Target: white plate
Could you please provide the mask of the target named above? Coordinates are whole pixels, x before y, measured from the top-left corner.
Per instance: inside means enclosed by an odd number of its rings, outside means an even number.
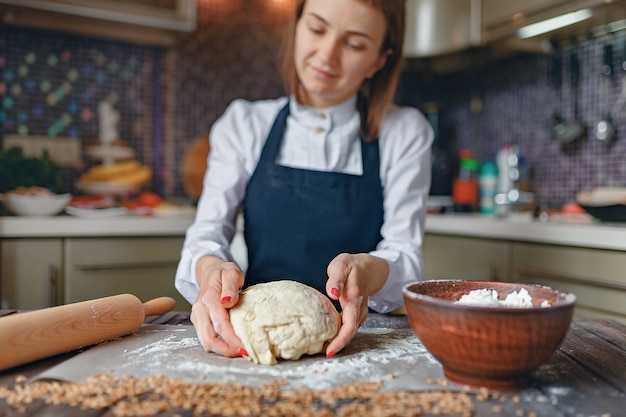
[[[173,216],[187,215],[191,215],[195,214],[196,209],[194,207],[186,205],[175,205],[163,204],[152,209],[152,214],[156,216],[162,217]]]
[[[80,181],[76,183],[76,187],[82,191],[92,195],[107,196],[125,196],[133,194],[137,192],[139,188],[135,186],[124,184],[119,184],[104,182],[85,183]]]
[[[82,217],[109,217],[123,215],[128,213],[127,209],[123,207],[104,208],[100,209],[84,208],[75,207],[71,206],[67,206],[65,210],[67,214]]]

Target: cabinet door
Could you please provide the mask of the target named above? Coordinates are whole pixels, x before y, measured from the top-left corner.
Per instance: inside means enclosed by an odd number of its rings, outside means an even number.
[[[424,264],[424,280],[439,279],[493,280],[505,281],[509,278],[510,262],[510,243],[503,241],[455,236],[426,234],[423,246]]]
[[[626,324],[626,276],[624,272],[626,268],[626,255],[620,251],[616,251],[520,243],[515,243],[513,250],[513,276],[516,281],[544,285],[576,294],[577,302],[575,313],[576,317],[597,318],[611,318]]]
[[[12,14],[8,24],[20,26],[29,26],[44,29],[61,31],[119,40],[165,46],[174,44],[177,40],[179,32],[192,32],[196,27],[196,0],[0,0],[1,7]]]
[[[512,21],[514,15],[519,14],[528,15],[542,11],[552,7],[556,7],[566,5],[572,0],[508,0],[504,1],[500,0],[482,0],[482,8],[481,12],[482,26],[487,28]]]
[[[190,306],[174,287],[175,274],[184,238],[174,237],[130,237],[128,238],[76,238],[66,239],[65,253],[66,267],[65,294],[66,302],[74,302],[131,292],[144,302],[152,298],[163,296],[169,296],[177,300],[176,310],[188,310]]]
[[[15,240],[0,240],[0,292],[2,308],[31,310],[45,308],[58,305],[63,303],[62,290],[62,277],[63,273],[62,260],[62,239],[15,239]]]

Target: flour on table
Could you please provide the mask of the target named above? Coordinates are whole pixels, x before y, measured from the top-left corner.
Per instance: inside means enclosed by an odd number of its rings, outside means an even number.
[[[140,349],[136,349],[130,352],[126,350],[124,354],[131,354],[138,358],[145,356],[152,356],[156,353],[163,352],[169,352],[175,350],[184,349],[186,348],[200,346],[199,340],[195,337],[190,337],[178,340],[175,335],[170,335],[162,340],[148,344]]]
[[[142,328],[136,335],[90,349],[69,362],[82,358],[89,366],[75,365],[76,370],[87,374],[74,376],[75,380],[85,379],[92,374],[105,373],[120,377],[127,375],[142,377],[164,375],[190,382],[236,383],[248,385],[254,385],[284,380],[288,389],[328,389],[353,382],[383,382],[383,389],[423,389],[442,388],[426,381],[444,379],[440,363],[424,348],[411,329],[361,328],[350,344],[333,358],[326,358],[323,354],[302,357],[299,361],[280,360],[275,365],[259,365],[243,358],[229,358],[213,353],[205,352],[198,341],[192,326],[167,326],[149,325]],[[62,375],[68,375],[67,370],[61,370]]]

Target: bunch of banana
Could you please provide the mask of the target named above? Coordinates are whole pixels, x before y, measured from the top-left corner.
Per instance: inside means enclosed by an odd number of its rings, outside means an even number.
[[[129,160],[114,163],[109,165],[102,164],[94,166],[81,175],[80,182],[84,184],[97,183],[106,183],[120,185],[126,185],[139,187],[148,182],[152,177],[152,168],[141,164],[135,160]]]

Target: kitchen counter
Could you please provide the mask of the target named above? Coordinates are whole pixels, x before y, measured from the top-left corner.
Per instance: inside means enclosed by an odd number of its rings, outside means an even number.
[[[0,238],[80,237],[105,237],[114,236],[118,237],[131,236],[183,236],[194,218],[194,214],[175,214],[177,215],[158,216],[124,215],[105,217],[83,217],[64,215],[49,217],[26,217],[10,216],[0,217]]]
[[[505,218],[492,217],[475,214],[428,214],[426,222],[426,233],[433,234],[533,242],[569,246],[626,251],[626,224],[604,224],[591,221],[584,217],[565,218],[543,222],[531,219],[529,214],[516,215]],[[0,238],[75,237],[138,236],[183,236],[194,218],[192,213],[163,216],[148,216],[128,215],[109,217],[79,217],[64,215],[53,217],[22,217],[10,216],[0,217]]]
[[[445,235],[454,235],[466,237],[474,237],[512,241],[520,241],[578,247],[626,251],[626,223],[602,223],[596,222],[585,216],[570,216],[564,215],[545,222],[532,219],[529,213],[522,213],[503,218],[476,214],[428,214],[426,222],[426,233]]]
[[[453,415],[490,417],[513,416],[589,417],[594,416],[616,417],[622,415],[626,397],[626,326],[610,320],[574,319],[569,331],[560,347],[551,358],[534,373],[532,386],[519,392],[503,393],[480,391],[468,391],[473,409],[466,407],[463,413]],[[43,400],[36,400],[20,412],[10,407],[5,400],[0,400],[0,416],[67,415],[112,415],[112,410],[107,409],[88,411],[75,406],[45,404]],[[17,376],[33,377],[75,356],[86,349],[72,352],[0,372],[0,387],[13,388]],[[371,314],[363,327],[370,328],[381,328],[405,329],[409,326],[405,316],[386,316]],[[190,326],[189,313],[170,312],[161,316],[146,317],[145,324],[164,324],[173,326]],[[160,415],[192,415],[191,410],[187,409],[161,410]],[[301,415],[306,411],[315,411],[300,403],[294,410],[295,415]],[[406,415],[419,411],[409,405],[402,405],[406,408],[400,415]],[[336,403],[340,407],[350,401],[343,392],[341,401]],[[0,311],[0,316],[17,313],[9,310]],[[358,415],[367,416],[368,412],[362,410]],[[150,397],[145,395],[140,397],[150,402]],[[442,380],[441,386],[451,388]],[[188,407],[197,406],[190,400]],[[243,398],[238,405],[247,403]],[[212,401],[220,401],[219,397],[214,397]],[[310,395],[319,395],[311,390]]]

